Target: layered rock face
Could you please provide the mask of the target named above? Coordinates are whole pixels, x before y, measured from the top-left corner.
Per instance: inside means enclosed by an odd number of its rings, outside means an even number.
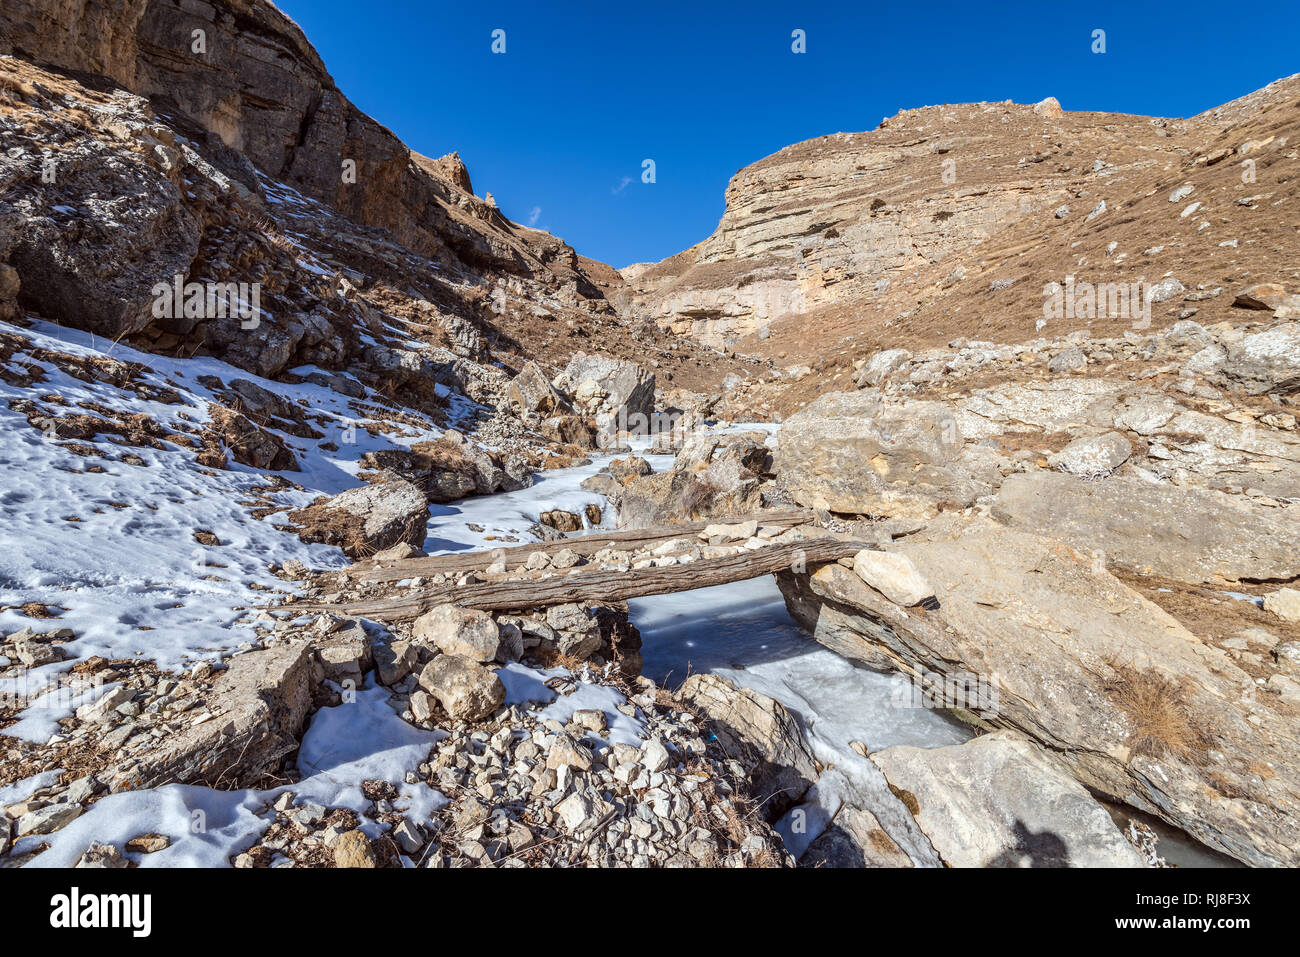
[[[778,577],[791,612],[821,643],[875,668],[899,669],[941,706],[957,710],[987,728],[1014,729],[1057,758],[1076,778],[1098,791],[1166,818],[1207,844],[1254,865],[1295,864],[1296,823],[1289,798],[1296,780],[1284,755],[1295,747],[1300,727],[1290,702],[1255,690],[1254,667],[1192,634],[1184,625],[1081,553],[1053,540],[1002,527],[988,520],[950,519],[891,547],[927,581],[934,598],[929,607],[903,607],[838,563],[825,565],[806,574],[784,573]]]
[[[1300,367],[1300,351],[1258,361],[1247,375],[1231,358],[1263,353],[1245,346],[1291,333],[1284,301],[1272,312],[1241,305],[1229,322],[1206,327],[1187,319],[1165,330],[1110,338],[1068,337],[1019,345],[960,340],[948,347],[863,357],[858,392],[827,392],[787,420],[776,437],[775,482],[763,494],[839,514],[862,540],[879,543],[853,560],[778,575],[790,612],[820,643],[874,668],[907,674],[920,692],[982,729],[1011,729],[1091,789],[1162,817],[1212,847],[1254,865],[1294,863],[1294,784],[1282,755],[1296,746],[1298,693],[1289,588],[1300,575],[1296,541],[1300,462],[1293,379]],[[1085,859],[1112,846],[1107,828],[1093,832],[1099,843],[1044,842],[1028,808],[1023,835],[959,784],[980,764],[971,743],[944,754],[877,756],[891,784],[911,792],[918,821],[945,860]],[[1271,383],[1263,395],[1255,391],[1256,375]],[[914,793],[907,780],[925,783],[926,793]]]
[[[456,153],[434,161],[412,153],[390,132],[349,105],[298,28],[270,3],[231,0],[214,4],[131,3],[14,3],[0,11],[0,122],[8,149],[0,161],[0,318],[36,317],[168,356],[214,356],[261,377],[277,378],[302,365],[322,384],[355,398],[362,381],[401,396],[403,404],[437,413],[448,388],[491,408],[502,405],[511,372],[530,359],[543,364],[551,377],[573,358],[575,337],[589,353],[661,368],[663,380],[713,378],[710,360],[654,328],[640,328],[633,338],[604,295],[622,284],[612,269],[579,257],[556,237],[509,222],[489,200],[476,198],[468,172]],[[627,397],[637,411],[653,404],[655,376],[641,371]],[[587,427],[561,421],[547,433],[561,445],[590,444]]]
[[[122,3],[20,0],[0,10],[0,51],[52,66],[102,75],[151,100],[159,112],[186,118],[228,150],[245,156],[259,170],[336,209],[355,223],[386,228],[399,243],[450,268],[491,269],[543,282],[573,299],[601,297],[571,248],[544,233],[516,226],[471,192],[469,176],[455,155],[434,161],[412,152],[391,132],[358,110],[337,88],[321,60],[296,24],[266,0],[219,0],[213,3],[179,4],[165,0],[127,0]],[[250,177],[226,170],[255,189]]]
[[[995,732],[963,745],[932,749],[896,746],[875,753],[870,758],[883,771],[892,789],[908,795],[924,833],[950,866],[1113,867],[1140,867],[1144,861],[1097,802],[1049,756],[1012,732]],[[995,799],[981,785],[989,781],[999,782]]]
[[[789,420],[782,432],[779,467],[785,476],[787,487],[801,504],[840,512],[877,514],[920,493],[933,500],[946,498],[970,504],[982,486],[956,466],[963,442],[954,415],[942,405],[922,402],[888,406],[870,392],[827,394]]]
[[[901,340],[943,342],[958,334],[1028,340],[1040,330],[1045,286],[1073,277],[1090,282],[1168,284],[1152,298],[1156,326],[1173,321],[1195,284],[1252,279],[1262,268],[1283,276],[1288,262],[1277,250],[1291,242],[1291,225],[1278,207],[1287,179],[1279,170],[1294,153],[1297,78],[1292,77],[1200,116],[1183,120],[1061,110],[1000,102],[925,107],[901,112],[870,132],[838,133],[792,145],[737,172],[727,188],[725,213],[711,237],[663,262],[636,264],[621,270],[629,289],[615,297],[624,308],[703,342],[829,369],[837,363],[827,344],[839,341],[888,348]],[[1090,311],[1054,317],[1055,330],[1128,327],[1134,317]],[[1249,267],[1240,253],[1251,246]]]
[[[1016,163],[1048,123],[1023,106],[981,104],[908,111],[868,133],[842,133],[794,144],[738,172],[727,186],[725,213],[711,238],[660,264],[636,264],[621,271],[631,287],[630,304],[677,331],[717,345],[756,331],[782,316],[805,314],[823,305],[867,298],[920,266],[936,263],[995,235],[1034,211],[1067,200],[1071,184],[1050,165]],[[980,169],[958,170],[950,154],[981,155]],[[1005,116],[1022,128],[1016,138],[1008,138],[1000,121]],[[945,163],[952,160],[954,173],[945,178]]]

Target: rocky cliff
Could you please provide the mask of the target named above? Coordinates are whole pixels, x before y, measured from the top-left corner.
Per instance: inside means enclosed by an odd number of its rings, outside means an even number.
[[[721,379],[719,357],[644,324],[630,328],[607,299],[623,287],[616,270],[581,256],[555,236],[508,221],[489,197],[476,196],[468,169],[455,152],[435,160],[421,156],[347,101],[298,27],[271,3],[250,0],[192,4],[157,0],[54,2],[18,0],[0,11],[0,114],[8,150],[0,162],[0,314],[18,311],[169,355],[214,355],[260,375],[276,377],[301,364],[373,375],[388,388],[427,393],[438,383],[490,404],[500,397],[498,361],[511,371],[530,358],[558,371],[576,349],[634,360],[657,370],[660,385],[696,389]],[[209,315],[159,315],[157,286],[186,281],[257,288],[257,316],[247,324],[215,321]]]
[[[464,167],[455,155],[434,161],[412,152],[390,131],[357,109],[339,89],[298,26],[267,0],[219,0],[213,3],[183,3],[172,0],[89,0],[19,0],[0,11],[0,51],[50,66],[102,75],[149,100],[159,112],[185,118],[211,137],[215,153],[230,160],[224,171],[254,190],[258,187],[228,150],[240,153],[261,172],[327,204],[356,223],[385,228],[401,244],[448,267],[491,269],[540,280],[564,292],[570,300],[601,298],[570,247],[539,231],[523,228],[505,219],[491,202],[474,196]]]
[[[1095,283],[1150,283],[1173,277],[1190,290],[1267,274],[1295,274],[1282,249],[1295,241],[1294,217],[1288,217],[1300,106],[1300,79],[1291,77],[1232,103],[1187,120],[1065,111],[1052,98],[1032,107],[1005,102],[928,107],[902,111],[868,133],[839,133],[792,145],[737,172],[727,188],[725,212],[713,236],[662,263],[627,266],[624,304],[682,335],[775,358],[835,361],[827,346],[835,342],[850,356],[856,347],[936,344],[961,335],[1021,342],[1040,333],[1045,286],[1072,276]],[[1053,323],[1053,334],[1089,327],[1116,332],[1128,327],[1130,316],[1069,315]],[[1154,322],[1167,326],[1184,307],[1182,294],[1157,300]],[[1227,300],[1200,308],[1217,313]]]

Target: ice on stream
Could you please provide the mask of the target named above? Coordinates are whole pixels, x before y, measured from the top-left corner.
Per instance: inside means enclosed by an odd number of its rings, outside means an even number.
[[[886,831],[918,861],[940,864],[911,818],[892,796],[879,769],[850,746],[859,741],[869,753],[894,745],[934,747],[960,743],[972,736],[969,730],[938,711],[915,706],[910,684],[902,676],[881,674],[856,665],[813,641],[790,617],[774,578],[766,577],[682,593],[636,599],[629,602],[633,620],[643,635],[644,674],[675,688],[690,674],[713,673],[782,702],[795,716],[815,757],[827,768],[803,801],[776,824],[790,851],[798,857],[826,827],[844,802],[875,810]]]
[[[644,675],[675,688],[691,673],[713,673],[778,700],[795,715],[815,756],[828,768],[804,802],[777,825],[796,856],[816,838],[845,801],[869,807],[895,804],[878,769],[849,746],[855,740],[872,752],[896,744],[930,747],[959,743],[972,736],[966,728],[937,711],[914,706],[910,686],[901,676],[886,676],[855,665],[816,643],[790,618],[773,576],[685,592],[629,601],[631,617],[643,636]],[[598,456],[586,467],[539,473],[536,485],[515,492],[472,498],[432,509],[426,550],[432,552],[508,546],[530,541],[527,530],[543,510],[560,508],[580,514],[591,502],[605,509],[602,526],[614,527],[614,516],[602,497],[581,488],[581,481],[600,470],[613,456]],[[896,819],[880,821],[920,861],[934,856],[900,805]],[[671,467],[672,456],[646,456],[656,471]],[[570,712],[578,706],[571,696],[555,704]],[[728,430],[773,429],[770,425],[739,425]],[[508,678],[508,687],[520,683],[521,675]]]
[[[294,558],[319,568],[347,564],[339,549],[305,544],[279,527],[283,513],[256,520],[245,501],[264,480],[261,472],[235,464],[220,473],[199,467],[189,450],[171,446],[133,449],[144,465],[118,463],[120,448],[102,438],[91,443],[107,452],[107,472],[84,472],[85,459],[19,421],[7,400],[26,397],[25,390],[0,382],[0,461],[8,475],[2,497],[7,519],[0,540],[0,629],[10,633],[28,623],[15,609],[28,600],[60,605],[60,624],[77,634],[65,647],[71,658],[6,681],[1,690],[30,704],[5,736],[43,742],[58,734],[57,720],[85,702],[57,686],[75,659],[96,655],[151,659],[164,669],[187,669],[195,660],[221,658],[250,637],[248,610],[265,602],[268,589],[293,590],[267,566]],[[646,674],[677,684],[690,671],[713,671],[784,702],[800,720],[815,754],[834,771],[823,776],[807,810],[811,833],[849,790],[878,787],[871,766],[848,747],[856,739],[872,750],[901,742],[932,746],[963,740],[965,733],[936,713],[892,706],[899,681],[858,668],[814,643],[790,620],[771,577],[759,580],[632,602],[632,618],[645,636]],[[211,358],[172,359],[101,341],[90,334],[38,322],[27,328],[1,324],[5,331],[30,340],[30,348],[139,362],[150,385],[177,389],[179,403],[148,401],[104,382],[79,380],[44,360],[43,393],[57,394],[70,406],[98,402],[141,412],[170,427],[206,420],[212,393],[200,376],[250,380],[321,415],[340,438],[334,452],[284,432],[276,433],[296,454],[302,471],[286,473],[302,490],[283,490],[275,497],[286,510],[357,485],[358,458],[367,450],[400,447],[441,433],[430,421],[394,434],[373,434],[357,424],[348,398],[319,385],[270,382]],[[110,795],[56,836],[34,864],[72,864],[91,838],[119,843],[148,829],[169,833],[174,847],[148,857],[148,864],[223,864],[254,841],[269,822],[266,807],[279,793],[169,786],[145,792]],[[392,712],[383,688],[359,691],[358,702],[316,714],[298,757],[304,780],[292,787],[301,800],[362,809],[359,781],[371,776],[396,780],[422,760],[435,736],[408,725]],[[538,472],[533,487],[430,507],[426,550],[432,554],[524,544],[542,511],[559,508],[581,514],[589,503],[603,508],[603,528],[613,528],[615,516],[603,498],[580,487],[613,457],[599,454],[586,467]],[[512,699],[530,699],[545,717],[563,720],[576,708],[601,708],[610,720],[609,741],[637,742],[641,726],[617,710],[622,697],[602,686],[581,682],[573,695],[557,696],[542,683],[553,675],[513,665],[503,671]],[[426,815],[442,797],[435,792],[406,794],[415,815]],[[214,531],[223,545],[201,549],[191,536],[195,527]],[[671,467],[672,456],[647,456],[656,471]],[[464,397],[448,396],[460,415],[474,411]],[[793,849],[812,838],[786,826]],[[19,791],[42,786],[33,780],[14,785]],[[206,821],[203,832],[189,832],[195,819]],[[772,430],[770,424],[730,428]]]

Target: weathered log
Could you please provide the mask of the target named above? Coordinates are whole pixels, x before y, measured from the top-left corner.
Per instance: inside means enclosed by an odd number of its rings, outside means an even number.
[[[851,557],[863,548],[872,547],[869,543],[829,537],[757,548],[742,553],[676,565],[625,570],[582,570],[540,578],[442,586],[393,597],[330,605],[295,604],[289,607],[302,611],[331,612],[387,621],[411,619],[444,602],[485,610],[522,610],[572,602],[596,601],[605,603],[652,595],[687,591],[750,579],[785,570]]]
[[[569,547],[582,556],[589,555],[609,546],[629,550],[649,547],[674,538],[694,535],[713,524],[736,524],[751,520],[767,526],[792,527],[814,521],[815,513],[807,509],[793,508],[758,512],[739,517],[696,522],[646,529],[595,533],[547,542],[541,542],[484,551],[465,552],[384,562],[368,561],[355,563],[345,573],[360,580],[377,582],[394,581],[420,576],[429,577],[439,573],[459,574],[479,570],[498,559],[505,559],[508,571],[522,566],[533,552],[551,553]]]

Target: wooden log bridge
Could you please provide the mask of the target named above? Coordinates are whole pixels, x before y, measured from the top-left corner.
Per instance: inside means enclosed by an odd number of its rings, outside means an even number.
[[[740,516],[651,528],[610,532],[605,531],[513,546],[397,560],[359,562],[346,570],[347,576],[369,582],[394,582],[419,576],[428,577],[440,573],[457,575],[482,569],[493,561],[503,560],[510,571],[522,567],[531,554],[538,552],[550,555],[565,548],[585,557],[608,547],[632,551],[649,548],[676,538],[691,538],[711,525],[728,525],[754,520],[761,526],[788,528],[813,522],[817,516],[811,509],[788,508],[762,511]]]
[[[681,592],[751,579],[805,564],[825,563],[852,556],[872,544],[838,537],[823,536],[785,544],[774,544],[736,554],[675,565],[623,570],[600,569],[587,571],[580,567],[566,574],[551,574],[545,577],[512,579],[415,589],[390,597],[329,605],[291,604],[290,609],[307,612],[332,612],[383,621],[410,620],[442,603],[493,611],[519,611],[573,602],[612,602],[659,594]],[[479,568],[492,553],[479,552]]]

